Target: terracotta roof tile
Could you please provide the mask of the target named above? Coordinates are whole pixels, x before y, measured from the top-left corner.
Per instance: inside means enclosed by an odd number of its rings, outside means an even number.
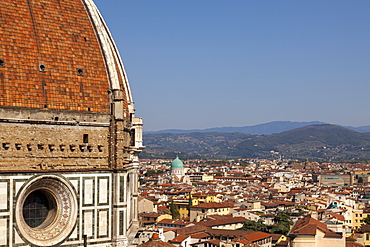
[[[203,203],[196,205],[190,207],[194,208],[228,208],[233,206],[233,204],[231,203],[223,203],[212,202],[208,203]]]
[[[192,237],[190,238],[197,239],[201,239],[209,237],[209,234],[208,234],[204,232],[200,232],[202,233],[198,233],[190,235]]]
[[[325,223],[323,223],[311,217],[311,215],[307,215],[297,221],[293,227],[290,232],[291,235],[316,235],[317,230],[319,230],[325,233],[325,237],[343,238],[340,234],[336,233],[328,228]]]
[[[255,233],[248,234],[244,236],[246,239],[252,242],[253,242],[263,239],[270,237],[271,237],[271,234],[263,232],[253,232]]]
[[[199,225],[195,225],[191,226],[185,227],[178,229],[175,230],[177,234],[188,235],[190,235],[198,233],[205,232],[207,228],[207,227]]]
[[[183,235],[179,235],[177,236],[173,239],[168,242],[175,243],[181,243],[190,236]]]

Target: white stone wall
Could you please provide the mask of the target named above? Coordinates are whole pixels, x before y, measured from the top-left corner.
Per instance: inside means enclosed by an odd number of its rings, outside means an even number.
[[[63,246],[83,245],[83,235],[87,235],[89,246],[112,246],[113,238],[112,226],[113,224],[113,177],[113,173],[109,172],[102,172],[80,173],[66,173],[62,175],[72,186],[76,193],[78,200],[78,215],[76,224],[67,240],[63,242]],[[27,246],[29,245],[19,233],[17,229],[17,225],[13,220],[15,214],[21,214],[14,207],[17,200],[17,195],[22,189],[22,187],[36,174],[23,174],[11,175],[1,174],[0,179],[0,247]],[[126,213],[127,204],[123,201],[122,206],[122,210]],[[119,229],[123,225],[117,224]],[[127,235],[127,231],[120,231]],[[127,176],[124,172],[121,176]],[[133,223],[131,218],[129,223]]]

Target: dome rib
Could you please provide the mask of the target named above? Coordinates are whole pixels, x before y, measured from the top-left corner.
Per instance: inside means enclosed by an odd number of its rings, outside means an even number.
[[[123,64],[122,60],[119,53],[112,36],[101,14],[95,4],[92,0],[82,0],[86,8],[100,43],[102,51],[106,64],[110,87],[111,90],[118,90],[122,89],[125,93],[128,106],[130,113],[133,113],[134,108],[133,106],[133,102],[128,80]]]

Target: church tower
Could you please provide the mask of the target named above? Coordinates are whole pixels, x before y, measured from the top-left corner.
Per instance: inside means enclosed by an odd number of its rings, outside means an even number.
[[[102,17],[92,0],[2,0],[0,6],[0,234],[0,247],[31,246],[82,246],[86,243],[95,246],[129,246],[138,228],[137,207],[138,187],[138,155],[142,149],[142,119],[135,117],[134,105],[126,73],[116,46]]]

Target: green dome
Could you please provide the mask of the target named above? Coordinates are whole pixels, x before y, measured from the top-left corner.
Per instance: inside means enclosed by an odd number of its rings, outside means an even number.
[[[182,161],[177,157],[177,158],[173,160],[171,164],[171,168],[184,168],[184,165]]]

